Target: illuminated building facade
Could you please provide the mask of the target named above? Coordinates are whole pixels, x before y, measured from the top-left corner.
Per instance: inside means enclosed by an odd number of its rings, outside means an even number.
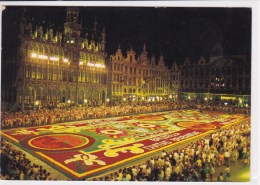
[[[235,104],[239,106],[246,106],[250,105],[251,73],[250,66],[246,65],[247,61],[245,56],[231,56],[229,57],[222,56],[218,57],[212,57],[207,60],[202,56],[197,62],[192,62],[187,58],[184,62],[180,67],[181,71],[180,76],[180,84],[179,93],[182,99],[189,100],[198,100],[206,103],[211,101],[218,102],[223,102],[228,103]]]
[[[120,48],[117,50],[115,54],[110,57],[110,67],[109,74],[110,78],[109,82],[110,90],[109,96],[114,104],[118,103],[131,102],[133,103],[138,102],[148,102],[161,101],[168,97],[169,93],[169,70],[165,65],[163,56],[160,56],[158,63],[156,63],[155,57],[149,58],[146,49],[146,45],[144,45],[142,53],[137,58],[135,52],[132,48],[128,51],[124,57]]]
[[[19,38],[20,40],[19,53],[18,74],[15,86],[17,91],[16,102],[22,110],[25,107],[34,107],[56,105],[61,103],[72,104],[88,104],[92,103],[99,104],[105,103],[107,92],[107,68],[105,62],[106,55],[105,50],[106,38],[105,30],[97,30],[97,23],[95,20],[91,38],[85,37],[81,37],[82,25],[78,23],[79,12],[78,8],[67,8],[66,13],[66,20],[63,33],[53,29],[40,26],[34,26],[23,17],[21,21]]]
[[[170,74],[169,91],[169,99],[174,101],[177,100],[178,100],[179,96],[180,80],[180,69],[176,62],[175,61],[170,69]]]

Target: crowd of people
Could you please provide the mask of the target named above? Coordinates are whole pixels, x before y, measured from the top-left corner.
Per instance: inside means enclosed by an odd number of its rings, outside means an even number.
[[[32,163],[32,161],[28,159],[24,153],[15,149],[6,141],[5,142],[2,138],[1,143],[1,148],[0,152],[1,156],[1,168],[0,179],[3,180],[56,180],[51,177],[51,173],[50,173],[45,169],[42,166]]]
[[[161,154],[158,156],[151,157],[150,160],[144,162],[144,163],[124,168],[105,176],[92,179],[87,179],[85,180],[112,181],[193,181],[211,181],[228,182],[232,181],[232,172],[230,169],[230,165],[237,165],[238,162],[243,164],[245,166],[249,165],[250,161],[250,123],[248,120],[247,122],[234,125],[227,129],[221,129],[204,138],[192,143],[185,147],[180,149],[167,152],[163,150]],[[217,172],[219,167],[224,167],[224,170],[219,172],[219,175]]]
[[[246,114],[250,114],[250,107],[239,107],[232,105],[227,105],[223,104],[225,105],[217,104],[214,104],[210,105],[203,105],[204,109],[214,111],[221,111],[229,113],[233,113]]]
[[[31,110],[19,112],[1,112],[1,128],[25,127],[32,126],[37,126],[57,123],[71,121],[76,121],[94,118],[101,118],[134,114],[146,113],[162,111],[176,110],[177,109],[198,108],[202,110],[211,110],[226,111],[230,113],[248,113],[249,115],[250,109],[248,108],[244,108],[227,106],[215,105],[209,106],[197,104],[196,102],[167,102],[169,103],[161,102],[154,102],[152,103],[129,105],[104,106],[96,107],[81,107],[77,106],[49,109],[45,108],[37,110]]]

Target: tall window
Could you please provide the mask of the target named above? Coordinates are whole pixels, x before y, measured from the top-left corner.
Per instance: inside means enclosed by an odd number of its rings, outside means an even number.
[[[30,66],[29,66],[27,67],[26,68],[26,77],[27,79],[31,78],[31,73],[30,69],[31,71]]]

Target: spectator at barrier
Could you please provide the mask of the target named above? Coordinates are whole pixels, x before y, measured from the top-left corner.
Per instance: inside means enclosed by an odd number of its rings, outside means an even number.
[[[221,172],[217,179],[218,182],[223,182],[224,180],[223,173]]]

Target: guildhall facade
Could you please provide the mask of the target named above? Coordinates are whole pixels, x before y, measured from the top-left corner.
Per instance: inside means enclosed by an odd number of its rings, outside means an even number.
[[[19,38],[20,42],[18,59],[19,59],[17,80],[15,84],[16,90],[16,103],[23,109],[26,107],[49,106],[54,106],[61,103],[75,104],[80,103],[104,103],[107,95],[107,70],[105,62],[106,55],[105,50],[106,38],[105,30],[97,30],[97,23],[95,20],[92,32],[89,37],[81,37],[82,25],[78,23],[79,12],[79,8],[67,8],[66,13],[66,20],[63,33],[57,31],[52,28],[45,28],[42,26],[34,26],[23,17],[21,21]]]
[[[235,55],[237,56],[221,56],[211,57],[207,60],[202,56],[198,61],[192,62],[187,58],[181,66],[180,64],[180,83],[179,94],[181,99],[188,100],[197,100],[201,102],[207,103],[212,102],[222,102],[226,105],[229,103],[239,106],[250,106],[251,82],[251,68],[245,63],[248,63],[247,58],[244,56]]]
[[[111,84],[109,84],[111,93],[110,96],[113,102],[119,103],[130,102],[148,102],[161,101],[166,98],[168,98],[169,92],[169,70],[165,65],[163,56],[160,57],[157,63],[155,58],[153,55],[150,59],[146,50],[146,45],[144,45],[142,53],[137,58],[135,52],[132,48],[128,50],[126,56],[124,57],[120,48],[116,52],[115,54],[110,57],[110,63],[111,67],[109,71],[110,75],[110,80]]]

